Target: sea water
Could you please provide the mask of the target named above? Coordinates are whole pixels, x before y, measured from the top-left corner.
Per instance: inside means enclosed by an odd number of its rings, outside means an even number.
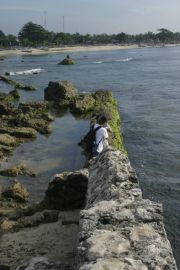
[[[19,56],[6,59],[0,62],[0,74],[7,72],[12,72],[12,78],[26,84],[32,84],[38,87],[37,91],[31,92],[21,91],[21,101],[34,100],[42,100],[44,96],[44,89],[50,81],[63,80],[70,80],[82,92],[89,92],[99,89],[111,90],[118,101],[122,122],[122,128],[125,145],[128,151],[129,158],[137,173],[144,197],[163,204],[165,225],[178,264],[180,264],[179,256],[180,252],[180,170],[179,162],[180,158],[180,75],[180,47],[170,48],[147,48],[94,52],[77,52],[69,55],[76,60],[76,65],[68,66],[57,65],[66,55],[62,53],[57,53],[40,56]],[[80,169],[84,164],[84,158],[77,144],[89,127],[88,121],[75,119],[69,112],[62,117],[58,116],[52,124],[53,133],[47,137],[40,135],[35,141],[24,144],[17,148],[13,156],[1,164],[2,168],[19,163],[25,163],[29,169],[37,172],[38,176],[35,178],[21,177],[21,181],[28,187],[32,201],[42,198],[51,177],[56,173]],[[13,87],[0,82],[0,91],[9,92]],[[5,182],[13,180],[1,177],[0,182]],[[37,74],[23,71],[38,70]]]

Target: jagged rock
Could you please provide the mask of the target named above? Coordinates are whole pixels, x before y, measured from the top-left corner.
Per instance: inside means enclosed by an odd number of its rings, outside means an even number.
[[[16,86],[14,87],[18,89],[23,89],[28,91],[32,91],[36,90],[36,87],[27,85],[25,85],[9,78],[5,76],[2,76],[1,74],[0,79],[1,80],[6,83],[12,85]]]
[[[12,101],[12,95],[5,93],[0,93],[0,101],[7,102]]]
[[[82,270],[91,269],[121,269],[135,270],[138,269],[144,270],[153,269],[166,269],[177,270],[171,248],[164,229],[162,213],[162,205],[146,200],[142,198],[142,193],[139,187],[136,175],[130,164],[128,157],[112,148],[109,148],[102,152],[98,157],[91,160],[87,196],[85,209],[80,212],[80,226],[78,252],[78,259],[79,263],[78,268]]]
[[[14,99],[20,99],[20,95],[17,89],[14,90],[9,93]]]
[[[42,116],[43,119],[50,122],[53,121],[54,121],[55,117],[49,113],[44,113]]]
[[[26,202],[29,194],[28,193],[25,187],[23,187],[21,183],[17,181],[15,181],[15,183],[11,186],[6,188],[2,193],[2,197],[5,199],[12,199],[18,202],[22,202],[22,203]]]
[[[27,102],[21,102],[18,107],[19,111],[20,109],[24,114],[31,113],[38,114],[42,114],[42,113],[47,111],[49,109],[49,105],[48,102],[44,101],[41,101],[37,102],[39,101],[32,102],[34,101],[31,101]]]
[[[9,115],[15,113],[17,110],[14,105],[13,105],[9,102],[4,101],[0,101],[0,113],[1,117],[3,115]],[[11,97],[12,99],[12,96]]]
[[[8,220],[4,220],[0,225],[0,230],[4,232],[6,232],[11,231],[13,227],[15,227],[17,223],[14,221]]]
[[[47,208],[51,209],[66,210],[77,209],[83,206],[85,199],[86,190],[87,186],[88,178],[88,172],[85,168],[84,170],[77,171],[72,173],[73,172],[67,172],[59,174],[56,174],[49,184],[48,190],[46,191],[46,195],[44,200],[44,204]]]
[[[59,211],[55,210],[45,210],[41,212],[36,212],[34,215],[30,216],[22,217],[16,221],[24,227],[33,227],[43,223],[48,223],[55,222],[59,219],[58,218]]]
[[[73,269],[68,266],[69,265],[62,264],[64,265],[60,264],[50,263],[46,257],[33,257],[35,258],[31,258],[29,262],[22,265],[16,268],[18,269],[15,270],[70,270]]]
[[[10,270],[10,267],[7,265],[0,264],[0,270]],[[1,60],[2,60],[2,59],[1,58]]]
[[[34,178],[35,174],[35,173],[32,172],[27,169],[25,165],[19,165],[15,166],[15,167],[2,170],[0,170],[0,175],[10,177],[14,177],[20,175],[26,175],[33,176]]]
[[[32,128],[20,127],[13,128],[7,127],[3,127],[1,128],[0,126],[0,133],[3,134],[5,133],[8,134],[17,138],[36,138],[37,136],[37,132],[36,130]]]
[[[0,134],[0,144],[7,146],[14,146],[18,143],[16,143],[16,139],[8,134]]]
[[[61,100],[65,100],[68,99],[68,100],[76,96],[77,94],[77,90],[73,84],[71,82],[67,81],[58,81],[52,82],[50,81],[47,88],[45,88],[44,92],[44,96],[45,100],[48,100],[57,102]]]
[[[67,58],[63,59],[59,64],[62,65],[72,65],[76,63],[73,59]]]
[[[4,145],[0,144],[0,153],[3,153],[1,154],[0,155],[0,157],[3,157],[4,154],[7,155],[5,154],[9,155],[14,149],[14,147]]]
[[[74,99],[70,105],[70,108],[73,113],[87,113],[94,109],[95,105],[95,99],[91,96],[93,95],[86,94],[84,95],[80,95]]]

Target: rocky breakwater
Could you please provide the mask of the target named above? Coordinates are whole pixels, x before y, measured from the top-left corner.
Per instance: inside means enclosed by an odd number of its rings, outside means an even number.
[[[28,192],[16,181],[13,186],[5,190],[0,188],[0,205],[9,199],[8,203],[14,202],[23,206],[11,208],[4,207],[0,212],[0,232],[1,236],[0,247],[0,269],[21,270],[29,269],[36,270],[40,269],[59,270],[65,269],[82,270],[120,269],[129,270],[175,270],[176,266],[170,245],[165,232],[161,205],[142,198],[142,193],[135,173],[131,166],[123,145],[122,135],[120,131],[120,119],[117,104],[110,91],[99,90],[90,94],[79,94],[73,85],[66,81],[50,82],[45,91],[45,98],[49,102],[35,103],[20,103],[18,108],[14,107],[9,101],[0,103],[0,110],[3,110],[2,127],[2,135],[14,137],[14,128],[32,128],[36,131],[43,133],[48,132],[47,125],[42,125],[42,119],[46,119],[47,123],[50,119],[46,112],[47,107],[58,109],[68,109],[76,116],[89,119],[93,123],[99,114],[106,114],[113,131],[109,141],[111,146],[107,148],[96,158],[90,160],[88,168],[73,172],[67,172],[56,174],[50,182],[43,201],[30,206],[21,205],[27,201]],[[16,175],[24,172],[24,167],[16,167],[5,173]],[[9,143],[14,144],[9,137]],[[4,176],[4,171],[0,172]]]
[[[80,212],[80,227],[78,251],[78,265],[77,269],[84,270],[118,269],[135,270],[156,270],[169,269],[173,270],[177,269],[169,241],[168,241],[164,227],[163,220],[162,205],[142,198],[142,194],[135,171],[133,170],[127,157],[123,153],[112,148],[108,148],[99,157],[91,160],[91,164],[89,170],[89,178],[86,205],[85,209]]]

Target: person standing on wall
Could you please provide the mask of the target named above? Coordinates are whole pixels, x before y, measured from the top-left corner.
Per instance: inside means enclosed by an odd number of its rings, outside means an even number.
[[[98,155],[103,151],[104,147],[108,145],[108,141],[107,140],[109,136],[108,135],[108,131],[106,130],[112,131],[109,125],[108,126],[108,121],[106,116],[100,116],[99,118],[98,116],[97,122],[94,126],[94,130],[100,127],[96,132],[95,139],[95,144],[93,152],[93,155],[94,157]]]

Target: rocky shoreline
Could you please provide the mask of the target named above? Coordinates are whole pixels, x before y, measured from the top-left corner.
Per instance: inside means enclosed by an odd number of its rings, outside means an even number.
[[[2,159],[13,152],[17,145],[28,140],[36,140],[37,133],[46,134],[53,132],[49,124],[54,120],[54,113],[69,110],[76,117],[88,119],[92,124],[95,120],[96,116],[103,113],[107,115],[113,132],[110,135],[110,147],[103,152],[98,158],[89,161],[90,166],[81,170],[73,172],[66,172],[57,174],[51,179],[43,200],[39,203],[27,206],[28,192],[17,180],[10,186],[5,188],[0,184],[0,237],[0,269],[20,270],[57,269],[139,269],[143,270],[150,269],[176,269],[171,248],[164,229],[161,206],[143,199],[136,175],[130,165],[124,145],[120,128],[121,122],[118,110],[117,104],[110,91],[98,90],[90,94],[80,94],[73,84],[67,81],[50,82],[44,91],[44,100],[37,102],[19,102],[18,107],[13,104],[14,97],[10,94],[0,94],[0,112],[2,116],[0,122],[0,158]],[[6,170],[0,170],[0,174],[13,176],[27,174],[36,177],[37,174],[20,165]],[[146,246],[146,252],[142,249]]]

